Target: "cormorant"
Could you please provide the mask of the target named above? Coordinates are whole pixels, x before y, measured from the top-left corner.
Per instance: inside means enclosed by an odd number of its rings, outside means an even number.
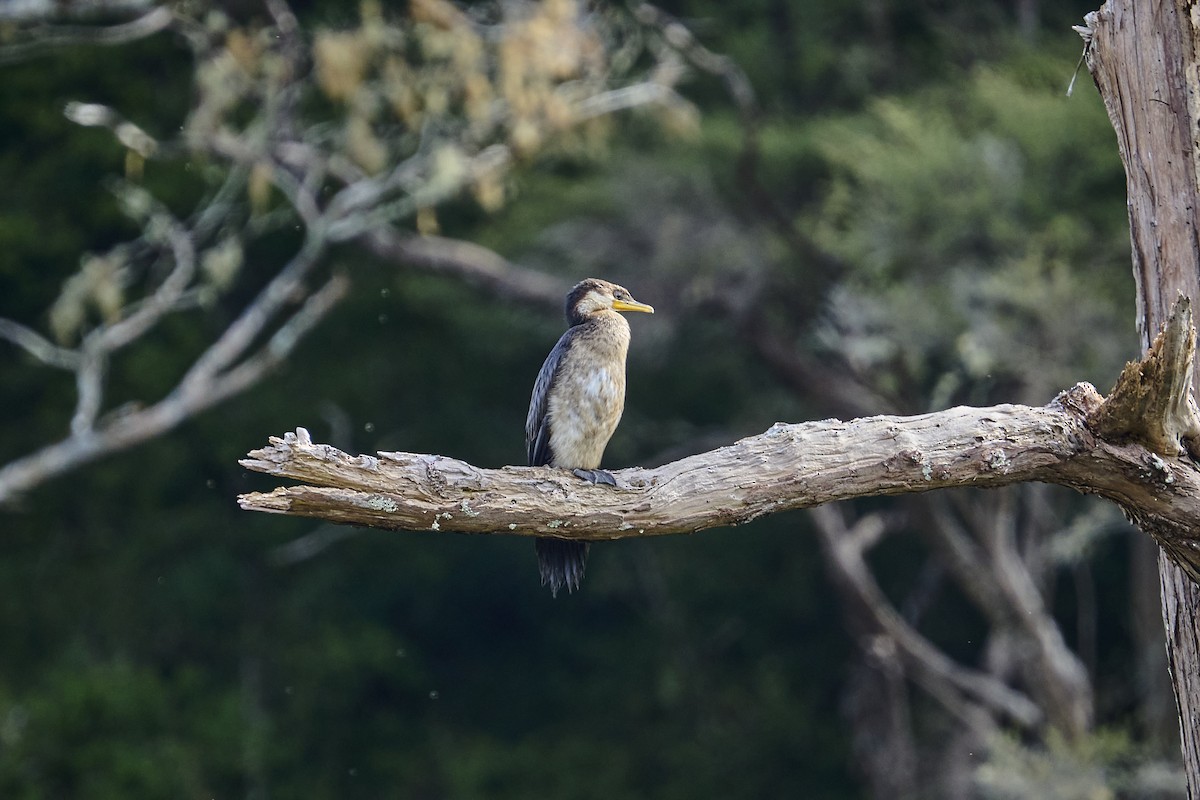
[[[572,469],[575,475],[590,482],[616,485],[612,474],[598,468],[604,450],[622,415],[626,385],[625,366],[630,336],[629,325],[617,311],[653,312],[652,306],[635,301],[627,289],[604,280],[589,278],[577,284],[566,297],[567,329],[547,357],[535,381],[526,423],[526,441],[529,465]],[[541,537],[535,542],[542,584],[549,586],[554,597],[564,585],[569,591],[577,588],[583,576],[589,543]]]

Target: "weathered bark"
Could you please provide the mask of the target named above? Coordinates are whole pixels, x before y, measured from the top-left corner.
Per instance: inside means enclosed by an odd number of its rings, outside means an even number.
[[[909,493],[956,486],[996,487],[1036,479],[1106,496],[1139,517],[1154,520],[1156,534],[1173,538],[1187,532],[1200,510],[1200,472],[1178,457],[1156,454],[1139,444],[1100,440],[1087,426],[1087,413],[1099,407],[1101,398],[1090,385],[1082,383],[1047,407],[1005,405],[979,409],[962,407],[914,417],[883,416],[774,426],[763,434],[653,469],[633,468],[615,471],[618,488],[590,485],[559,469],[520,467],[485,469],[443,456],[401,453],[356,457],[312,441],[304,428],[276,439],[240,462],[249,469],[311,483],[240,496],[242,508],[383,528],[473,533],[496,533],[594,540],[681,533],[745,523],[762,515],[858,497]],[[1190,543],[1171,541],[1182,554],[1190,552]]]
[[[1200,513],[1200,472],[1181,453],[1178,440],[1164,453],[1156,453],[1136,440],[1144,437],[1163,444],[1173,422],[1171,397],[1183,384],[1179,376],[1191,370],[1195,338],[1187,302],[1181,302],[1139,368],[1128,368],[1107,402],[1088,384],[1078,384],[1045,407],[1006,405],[980,409],[961,407],[914,417],[881,416],[774,426],[761,435],[652,469],[632,468],[615,472],[618,488],[590,485],[561,470],[521,467],[485,469],[442,456],[396,453],[353,457],[326,445],[314,444],[303,428],[249,454],[241,463],[252,470],[312,483],[240,496],[243,508],[381,528],[526,535],[591,540],[680,533],[744,523],[762,515],[858,497],[910,493],[955,486],[994,487],[1031,480],[1055,483],[1115,500],[1179,559],[1189,574],[1200,581],[1200,553],[1194,521]],[[1125,424],[1150,408],[1162,415],[1158,423]]]
[[[1137,286],[1137,314],[1144,345],[1178,295],[1200,297],[1200,240],[1197,236],[1200,174],[1196,136],[1200,119],[1200,7],[1190,0],[1136,2],[1109,2],[1088,17],[1084,35],[1087,43],[1088,65],[1103,98],[1116,134],[1126,172],[1134,275]],[[1200,588],[1171,560],[1181,555],[1164,546],[1160,561],[1163,615],[1166,626],[1168,660],[1179,709],[1182,746],[1191,799],[1200,798]],[[1134,517],[1140,528],[1154,534],[1153,521]]]
[[[331,521],[387,528],[483,533],[497,532],[579,539],[605,539],[690,532],[747,522],[764,514],[868,495],[894,494],[963,485],[999,486],[1053,473],[1070,460],[1096,448],[1078,410],[1057,405],[1040,408],[1013,405],[981,409],[960,408],[909,418],[886,416],[774,426],[761,435],[652,469],[632,468],[614,471],[618,488],[591,485],[560,469],[519,467],[483,469],[446,457],[403,453],[352,457],[326,445],[313,444],[303,428],[252,453],[240,463],[251,469],[314,484],[240,496],[245,509],[319,517]],[[1150,456],[1138,447],[1114,449],[1104,463],[1141,462]],[[1094,404],[1100,399],[1089,385],[1075,391]]]
[[[1136,440],[1143,443],[1155,452],[1181,455],[1186,452],[1194,456],[1200,455],[1200,420],[1192,392],[1194,361],[1196,351],[1195,330],[1191,325],[1191,301],[1184,298],[1175,304],[1166,331],[1174,335],[1163,335],[1160,346],[1148,352],[1141,362],[1129,362],[1120,375],[1110,398],[1092,417],[1092,426],[1103,438]]]

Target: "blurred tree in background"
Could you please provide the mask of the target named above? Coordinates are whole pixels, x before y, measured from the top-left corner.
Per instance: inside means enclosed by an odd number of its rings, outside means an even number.
[[[232,496],[261,485],[233,465],[248,448],[300,423],[344,450],[442,452],[486,466],[520,462],[528,388],[560,323],[564,287],[591,274],[622,282],[661,312],[635,327],[626,416],[607,453],[610,466],[667,461],[787,420],[929,410],[958,403],[1043,402],[1078,379],[1106,386],[1135,348],[1123,180],[1103,106],[1089,90],[1063,97],[1080,45],[1069,29],[1089,4],[838,2],[680,3],[650,6],[582,8],[564,0],[507,5],[271,3],[100,4],[95,17],[49,7],[0,17],[0,173],[11,188],[0,203],[0,483],[0,797],[861,797],[1181,797],[1151,555],[1109,505],[1046,487],[925,495],[761,520],[739,533],[623,543],[598,550],[583,592],[556,602],[538,588],[528,542],[355,531],[237,512]],[[889,610],[964,676],[1009,691],[1007,707],[928,677],[931,664],[880,623]],[[840,552],[830,545],[847,529],[876,531],[872,552]],[[854,558],[869,564],[872,586],[851,580]]]

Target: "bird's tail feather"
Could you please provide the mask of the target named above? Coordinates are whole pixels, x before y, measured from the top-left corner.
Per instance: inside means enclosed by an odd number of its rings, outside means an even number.
[[[557,596],[558,591],[565,587],[570,592],[578,588],[584,575],[590,543],[549,538],[537,538],[535,544],[542,585],[549,586],[553,596]]]

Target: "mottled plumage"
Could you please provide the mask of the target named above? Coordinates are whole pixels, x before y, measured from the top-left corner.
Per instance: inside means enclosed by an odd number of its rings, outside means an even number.
[[[603,452],[623,413],[625,390],[625,365],[630,336],[629,325],[617,311],[654,311],[650,306],[636,302],[625,288],[599,279],[586,279],[574,287],[567,297],[566,312],[569,326],[546,359],[535,382],[526,424],[526,437],[529,465],[574,469],[579,477],[592,482],[612,483],[612,476],[598,469]],[[555,594],[564,586],[571,590],[577,588],[585,570],[588,543],[546,538],[536,542],[542,581]]]

